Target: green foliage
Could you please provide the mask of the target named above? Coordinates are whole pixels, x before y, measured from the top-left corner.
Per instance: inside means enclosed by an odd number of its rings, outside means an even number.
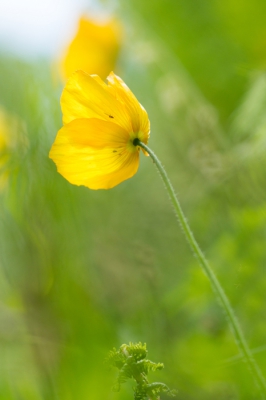
[[[147,342],[155,360],[163,360],[167,368],[160,371],[160,379],[171,387],[178,387],[179,398],[189,400],[259,400],[259,394],[243,364],[227,324],[205,277],[200,270],[176,224],[170,204],[154,167],[148,158],[142,157],[137,175],[110,191],[92,191],[71,185],[58,174],[48,154],[58,129],[62,126],[60,104],[61,86],[51,73],[53,60],[20,60],[1,51],[0,61],[0,106],[16,117],[23,144],[13,151],[10,160],[11,175],[9,189],[0,194],[0,400],[101,400],[110,398],[111,376],[102,369],[102,360],[114,343]],[[164,164],[196,237],[227,293],[257,361],[266,376],[265,337],[266,243],[266,164],[265,1],[236,0],[195,1],[161,0],[118,0],[116,9],[127,32],[116,73],[120,75],[148,111],[151,122],[150,145]],[[126,384],[115,396],[118,400],[127,400],[133,397]]]
[[[162,363],[155,363],[146,359],[147,353],[146,344],[138,343],[134,344],[129,342],[129,345],[124,344],[117,350],[114,348],[109,354],[107,361],[108,364],[119,369],[117,381],[113,389],[119,391],[122,383],[124,383],[129,379],[135,380],[136,385],[134,388],[134,400],[145,400],[149,399],[154,400],[160,399],[160,393],[164,393],[173,398],[177,392],[174,390],[170,390],[165,384],[157,382],[149,383],[147,376],[150,371],[154,372],[165,367]]]

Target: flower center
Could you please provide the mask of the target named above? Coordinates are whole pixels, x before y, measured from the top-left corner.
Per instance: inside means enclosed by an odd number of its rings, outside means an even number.
[[[138,151],[139,153],[140,149],[139,143],[141,140],[141,136],[142,138],[143,134],[142,132],[133,132],[130,134],[130,138],[127,144],[127,148],[130,152],[134,152]]]
[[[137,136],[133,141],[134,142],[132,142],[134,146],[140,145],[139,144],[140,140],[139,139]]]

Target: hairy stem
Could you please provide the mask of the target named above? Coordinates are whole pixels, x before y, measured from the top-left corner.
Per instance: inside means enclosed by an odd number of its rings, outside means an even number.
[[[226,316],[233,332],[236,343],[244,360],[247,364],[261,392],[262,398],[266,399],[266,382],[258,365],[253,357],[243,333],[228,298],[225,293],[222,287],[195,239],[193,234],[185,217],[172,185],[163,166],[157,157],[151,149],[143,143],[137,139],[134,140],[134,145],[139,146],[145,150],[148,153],[155,164],[165,185],[184,233],[191,248],[198,260],[204,272],[208,277],[213,289]]]

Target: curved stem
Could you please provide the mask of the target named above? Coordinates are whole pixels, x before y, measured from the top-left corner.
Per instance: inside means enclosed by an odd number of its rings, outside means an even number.
[[[266,383],[261,371],[252,355],[242,331],[229,301],[222,287],[195,239],[183,212],[172,185],[163,166],[157,157],[151,149],[137,139],[134,140],[134,145],[139,146],[145,150],[150,156],[156,166],[165,185],[184,233],[191,248],[198,260],[204,272],[208,277],[213,289],[217,296],[220,304],[224,311],[233,332],[236,343],[256,382],[264,399],[266,395]]]

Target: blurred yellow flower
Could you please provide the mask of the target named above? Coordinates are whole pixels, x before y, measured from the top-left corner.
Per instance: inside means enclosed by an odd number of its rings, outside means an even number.
[[[5,179],[5,173],[4,169],[7,159],[6,148],[7,150],[7,129],[4,117],[2,110],[0,110],[0,189],[2,189]]]
[[[8,166],[10,155],[10,148],[12,145],[12,126],[14,123],[11,118],[6,112],[3,108],[0,108],[0,190],[2,190],[5,186],[9,175]]]
[[[122,34],[120,25],[114,19],[103,24],[96,23],[94,20],[90,20],[82,17],[79,22],[79,27],[77,33],[72,42],[71,42],[61,63],[61,71],[64,79],[68,78],[73,72],[80,69],[85,71],[90,74],[98,74],[102,79],[106,78],[110,70],[114,69],[121,43]]]
[[[4,108],[0,107],[0,192],[6,187],[8,179],[14,166],[14,160],[15,152],[19,151],[20,154],[24,153],[27,143],[25,133],[25,128],[21,120],[17,117],[7,112]]]
[[[90,75],[82,71],[76,71],[68,81],[61,97],[61,103],[64,126],[59,131],[49,154],[50,158],[56,163],[58,171],[72,184],[83,185],[93,189],[109,189],[134,175],[137,171],[139,164],[139,155],[140,147],[133,144],[134,139],[138,138],[142,142],[147,144],[149,138],[150,124],[147,113],[130,90],[122,80],[112,72],[107,76],[108,86],[96,75]]]

